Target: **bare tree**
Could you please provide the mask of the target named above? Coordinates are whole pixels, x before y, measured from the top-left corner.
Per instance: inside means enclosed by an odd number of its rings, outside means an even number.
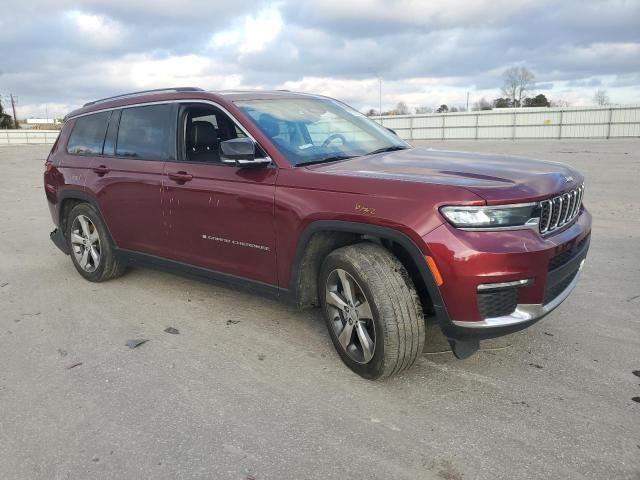
[[[594,95],[593,99],[594,103],[600,106],[605,106],[610,104],[610,100],[606,90],[598,90]]]
[[[420,106],[415,108],[415,113],[418,114],[426,114],[433,113],[433,108],[425,106]]]
[[[396,106],[395,110],[395,114],[400,115],[406,115],[410,114],[410,111],[406,103],[402,101],[400,101]]]
[[[502,89],[502,93],[506,98],[510,100],[514,108],[522,105],[522,101],[527,92],[531,90],[535,78],[534,74],[525,67],[512,67],[503,72],[503,77],[504,81]]]
[[[568,101],[563,99],[554,99],[556,100],[552,100],[549,102],[551,107],[568,107],[572,104]]]

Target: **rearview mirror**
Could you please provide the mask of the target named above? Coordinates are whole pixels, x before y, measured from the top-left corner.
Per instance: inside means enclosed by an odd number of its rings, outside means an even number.
[[[254,165],[261,165],[270,163],[270,160],[263,158],[255,158],[256,148],[254,141],[249,138],[244,137],[242,138],[236,138],[220,142],[220,158],[223,163],[245,166]]]

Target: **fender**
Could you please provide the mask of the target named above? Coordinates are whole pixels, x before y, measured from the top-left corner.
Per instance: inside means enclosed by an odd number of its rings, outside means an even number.
[[[294,298],[298,298],[298,283],[300,271],[299,267],[306,248],[312,236],[317,232],[332,231],[374,236],[396,242],[408,252],[416,266],[426,286],[433,305],[437,320],[443,331],[453,325],[450,320],[443,300],[438,287],[427,265],[422,252],[414,242],[406,234],[394,229],[370,224],[335,220],[319,220],[308,225],[299,238],[291,270],[290,285],[289,290]]]

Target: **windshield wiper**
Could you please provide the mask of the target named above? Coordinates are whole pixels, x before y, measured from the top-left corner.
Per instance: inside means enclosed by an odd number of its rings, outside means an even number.
[[[359,155],[334,155],[336,156],[331,156],[320,159],[307,161],[303,162],[298,162],[295,166],[304,166],[316,164],[325,163],[343,160],[357,157]]]
[[[383,147],[375,150],[366,154],[367,155],[371,155],[380,153],[389,152],[408,149],[410,147],[400,146],[390,146],[388,147]]]

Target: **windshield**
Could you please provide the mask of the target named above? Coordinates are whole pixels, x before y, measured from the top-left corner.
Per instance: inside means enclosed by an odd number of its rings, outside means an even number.
[[[244,100],[234,102],[274,144],[292,165],[298,165],[343,159],[368,154],[379,151],[409,148],[408,144],[386,129],[360,113],[335,100],[314,98],[282,98],[278,99]]]

